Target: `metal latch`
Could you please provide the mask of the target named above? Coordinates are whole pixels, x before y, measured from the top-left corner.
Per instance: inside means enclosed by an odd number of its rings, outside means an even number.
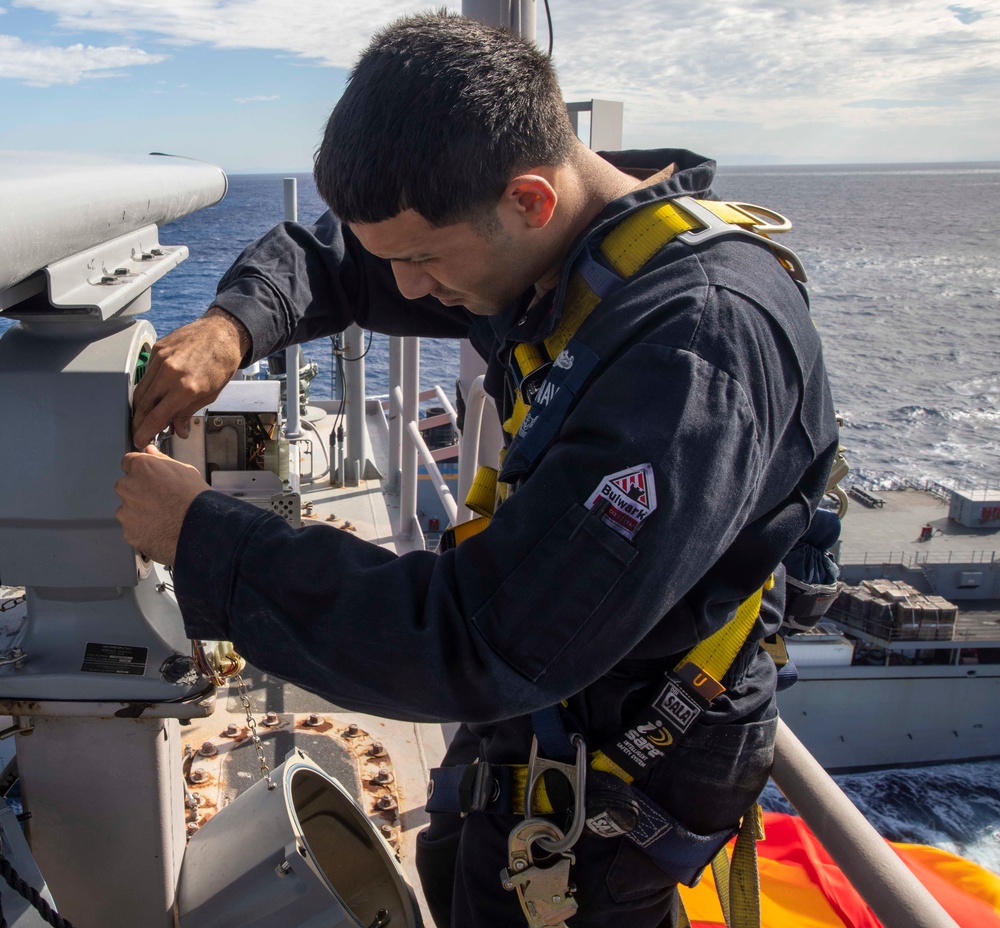
[[[569,871],[576,858],[570,850],[549,856],[546,861],[535,861],[531,846],[542,839],[558,845],[565,837],[559,828],[544,819],[530,818],[520,823],[510,834],[508,841],[508,866],[501,871],[501,880],[505,890],[516,891],[529,928],[566,928],[565,921],[577,912],[577,903],[574,897],[575,887],[570,883]]]

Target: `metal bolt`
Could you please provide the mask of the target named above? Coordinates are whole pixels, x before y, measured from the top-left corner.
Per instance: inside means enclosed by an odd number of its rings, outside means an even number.
[[[280,720],[277,713],[273,711],[268,711],[260,723],[267,727],[274,727],[280,724]]]
[[[229,723],[221,736],[226,737],[232,738],[237,737],[239,733],[239,727],[234,723]]]
[[[206,757],[215,756],[218,752],[217,747],[210,741],[206,741],[201,746],[198,753]]]
[[[103,275],[100,282],[102,284],[111,284],[115,283],[115,277],[107,275]]]
[[[217,416],[212,419],[212,425],[217,428],[221,427],[223,425],[223,421],[222,417]]]
[[[393,831],[392,826],[387,823],[383,823],[380,830],[384,838],[388,839],[392,837]]]
[[[517,871],[522,871],[527,867],[527,862],[521,859],[519,859],[514,862],[514,869]]]
[[[199,828],[198,822],[187,822],[186,828],[188,835],[193,835]]]
[[[386,752],[382,743],[375,741],[372,745],[368,752],[371,757],[378,757],[385,756]]]
[[[127,268],[123,267],[118,267],[120,268],[116,268],[114,272],[115,276],[127,276],[129,272]]]
[[[150,250],[150,254],[154,256],[162,256],[163,252],[161,248],[154,248]]]
[[[283,878],[292,870],[290,862],[286,860],[284,861],[275,868],[275,872],[279,878]]]
[[[559,895],[555,895],[551,897],[554,904],[558,904],[562,901],[562,897]]]
[[[360,730],[359,726],[355,723],[349,723],[347,730],[344,734],[345,737],[352,738],[357,738],[360,734]]]
[[[307,501],[304,506],[304,510],[307,514],[311,514],[314,508],[314,503],[311,501]]]
[[[189,778],[191,783],[196,784],[201,784],[207,782],[209,778],[208,772],[201,768],[195,768],[190,774]]]
[[[310,714],[304,724],[310,727],[315,727],[320,725],[323,723],[323,719],[317,714],[313,713],[314,714]]]
[[[372,782],[377,785],[385,785],[393,781],[393,776],[385,765],[381,765]]]
[[[395,808],[395,801],[391,795],[382,795],[377,801],[376,805],[379,810],[385,811]]]

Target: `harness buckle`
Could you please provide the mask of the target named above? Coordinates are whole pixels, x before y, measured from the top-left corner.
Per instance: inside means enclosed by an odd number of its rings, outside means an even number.
[[[509,891],[516,891],[529,928],[565,928],[564,921],[576,913],[578,905],[574,897],[575,887],[570,883],[569,871],[576,858],[571,851],[560,852],[544,863],[536,863],[532,849],[533,845],[544,841],[560,843],[564,836],[558,827],[544,819],[527,817],[513,829],[508,838],[508,866],[501,871],[502,886]]]
[[[479,757],[474,763],[469,765],[463,773],[458,791],[461,817],[465,817],[472,812],[483,812],[489,804],[498,798],[500,791],[499,781],[491,773],[491,764]]]
[[[747,234],[758,239],[762,237],[778,258],[782,265],[793,279],[803,283],[807,282],[807,274],[798,256],[788,247],[767,238],[767,233],[781,233],[791,228],[790,222],[778,213],[755,205],[743,203],[728,203],[749,217],[751,224],[749,228],[724,221],[689,195],[672,200],[674,204],[702,224],[703,228],[679,233],[676,239],[690,245],[698,245],[720,236],[736,234]]]
[[[572,817],[570,826],[564,837],[560,832],[559,838],[554,840],[551,836],[541,835],[538,839],[539,846],[549,854],[560,854],[569,850],[579,839],[584,829],[586,818],[585,794],[587,771],[587,757],[585,741],[580,734],[573,734],[570,739],[576,750],[575,763],[571,765],[538,757],[538,736],[533,737],[528,766],[524,800],[524,815],[526,820],[532,820],[534,795],[544,773],[550,769],[562,775],[569,783],[573,798]]]

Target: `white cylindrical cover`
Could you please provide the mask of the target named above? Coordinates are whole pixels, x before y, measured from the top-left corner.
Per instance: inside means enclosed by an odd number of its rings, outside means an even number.
[[[221,201],[227,191],[227,179],[221,168],[208,163],[174,156],[157,154],[130,158],[113,158],[95,154],[0,151],[0,292],[50,264],[117,237],[154,224],[161,225]]]
[[[285,925],[307,928],[349,928],[376,923],[383,909],[391,928],[421,928],[419,911],[391,851],[367,817],[343,786],[302,753],[296,750],[271,774],[276,788],[269,791],[261,780],[210,819],[191,839],[182,866],[178,892],[177,912],[181,928],[273,928]]]

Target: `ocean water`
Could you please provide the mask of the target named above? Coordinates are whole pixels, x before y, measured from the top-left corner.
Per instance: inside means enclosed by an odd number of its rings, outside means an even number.
[[[846,422],[842,438],[855,473],[885,485],[898,478],[947,480],[1000,478],[1000,251],[1000,163],[974,164],[721,168],[716,189],[722,197],[765,205],[792,218],[795,228],[780,239],[798,252],[809,274],[813,317],[823,338],[835,399]],[[881,833],[892,839],[932,844],[967,856],[1000,874],[1000,761],[842,776],[838,780]],[[188,245],[191,257],[156,286],[150,320],[161,335],[199,316],[212,302],[216,282],[245,246],[283,217],[282,175],[236,176],[223,203],[161,229],[161,242]],[[424,388],[440,383],[449,390],[458,370],[457,344],[422,340],[421,381]],[[369,393],[387,393],[387,339],[375,334],[365,365]],[[304,348],[321,369],[312,385],[313,397],[330,393],[330,343],[323,339]],[[308,175],[299,175],[299,219],[307,223],[324,209]],[[771,786],[764,796],[767,808],[785,808],[781,795]]]

